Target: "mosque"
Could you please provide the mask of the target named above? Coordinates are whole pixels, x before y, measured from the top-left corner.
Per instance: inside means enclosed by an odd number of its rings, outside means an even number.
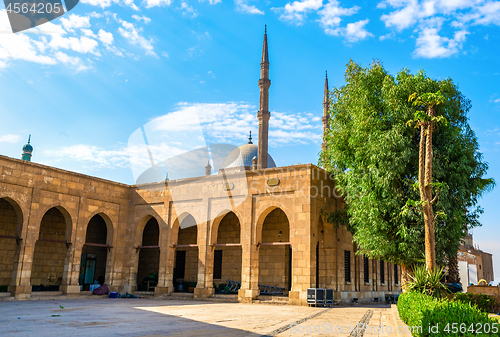
[[[337,226],[323,221],[321,211],[332,211],[343,208],[345,204],[328,172],[312,164],[277,167],[268,150],[269,102],[269,58],[267,36],[265,32],[261,63],[260,98],[258,143],[254,145],[250,135],[249,142],[230,152],[216,173],[208,163],[205,176],[127,185],[31,162],[33,148],[29,139],[23,150],[22,160],[0,156],[0,296],[18,299],[41,298],[46,295],[81,296],[104,282],[112,291],[147,294],[161,298],[190,297],[197,299],[225,296],[241,302],[276,300],[298,305],[306,305],[308,287],[333,289],[335,300],[346,303],[369,301],[400,291],[400,266],[358,255],[350,233],[341,225]],[[323,132],[328,128],[328,81],[326,77],[323,107]]]

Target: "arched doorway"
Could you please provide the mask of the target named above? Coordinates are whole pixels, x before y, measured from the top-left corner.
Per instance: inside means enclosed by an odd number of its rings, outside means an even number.
[[[219,224],[213,252],[214,256],[213,267],[213,281],[216,286],[216,292],[229,293],[236,293],[239,288],[238,283],[241,283],[242,261],[242,250],[240,238],[240,222],[237,216],[234,212],[228,212],[222,219]]]
[[[276,208],[267,215],[263,222],[262,231],[261,242],[259,242],[259,276],[258,283],[262,294],[267,295],[287,295],[291,288],[292,253],[289,241],[290,235],[289,222],[285,213],[281,209]]]
[[[69,242],[71,223],[69,215],[62,207],[53,207],[46,212],[41,221],[38,239],[36,242],[33,257],[31,276],[32,291],[58,291],[63,279],[64,268]]]
[[[11,284],[15,261],[18,254],[18,245],[22,222],[22,215],[19,206],[11,199],[0,198],[0,203],[0,281],[0,292],[8,292]]]
[[[107,282],[106,278],[108,254],[108,249],[111,245],[108,245],[108,233],[106,221],[104,219],[101,215],[97,214],[91,218],[87,227],[85,244],[82,249],[79,282],[81,289],[85,291],[92,290],[96,287],[95,284],[101,285]]]
[[[173,277],[174,283],[174,288],[176,292],[193,292],[197,284],[198,268],[197,226],[196,221],[192,215],[188,214],[181,222],[179,226],[177,242],[175,245],[175,264]]]
[[[160,257],[159,240],[159,225],[157,220],[153,217],[151,217],[146,224],[143,231],[142,240],[142,244],[137,248],[140,249],[139,256],[139,260],[137,276],[137,291],[153,291],[158,282],[158,274]]]

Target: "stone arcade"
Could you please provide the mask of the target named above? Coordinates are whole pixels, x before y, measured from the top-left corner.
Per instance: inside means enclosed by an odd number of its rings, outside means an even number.
[[[156,296],[169,296],[179,289],[180,282],[199,299],[214,296],[214,287],[229,280],[242,282],[237,298],[243,303],[260,298],[259,284],[283,288],[290,304],[306,305],[306,288],[317,287],[334,289],[336,300],[351,302],[353,298],[366,301],[399,291],[400,268],[395,265],[357,255],[351,235],[345,228],[322,222],[321,210],[331,211],[344,207],[343,199],[335,190],[334,183],[326,171],[312,164],[277,167],[268,152],[268,90],[270,86],[267,38],[265,33],[261,65],[259,125],[258,146],[250,143],[239,147],[235,158],[228,158],[219,173],[211,174],[211,167],[207,165],[207,176],[131,186],[30,162],[33,146],[25,147],[24,161],[0,155],[0,285],[17,299],[28,299],[39,289],[57,289],[68,295],[85,290],[95,281],[104,282],[111,290],[132,292],[136,290],[153,291]],[[328,84],[326,79],[323,124],[328,125]],[[156,272],[158,280],[150,284],[143,281]]]

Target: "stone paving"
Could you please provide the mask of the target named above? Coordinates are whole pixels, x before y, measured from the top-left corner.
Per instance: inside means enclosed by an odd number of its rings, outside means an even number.
[[[299,306],[231,303],[213,303],[205,301],[189,301],[142,299],[116,299],[102,298],[98,299],[23,301],[0,302],[0,336],[149,336],[180,336],[185,337],[204,336],[249,336],[349,336],[354,337],[397,336],[397,333],[377,332],[373,327],[382,325],[395,326],[390,306],[381,304],[367,305],[337,306],[330,309]],[[363,333],[353,330],[363,318],[368,324],[368,329]]]

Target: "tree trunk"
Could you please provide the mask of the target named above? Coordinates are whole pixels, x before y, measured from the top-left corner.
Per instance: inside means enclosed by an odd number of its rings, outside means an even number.
[[[459,271],[458,264],[458,259],[456,255],[449,257],[448,272],[448,282],[451,283],[459,283],[460,281]]]
[[[401,266],[401,288],[403,293],[406,292],[406,286],[409,281],[411,281],[411,276],[413,276],[413,271],[410,266],[403,264]]]
[[[433,122],[431,121],[426,123],[425,138],[425,162],[424,166],[425,170],[423,188],[420,189],[421,193],[421,199],[424,203],[423,208],[425,227],[425,248],[426,266],[429,271],[433,272],[436,266],[435,257],[435,244],[434,221],[434,217],[432,205],[432,169],[433,157],[432,142]],[[428,107],[427,114],[432,117],[434,116],[435,112],[432,107]],[[420,155],[419,161],[422,160],[422,139],[419,146],[421,146],[419,155]],[[419,173],[420,184],[422,178],[420,171]],[[422,163],[419,162],[420,166],[419,169],[422,170]]]

